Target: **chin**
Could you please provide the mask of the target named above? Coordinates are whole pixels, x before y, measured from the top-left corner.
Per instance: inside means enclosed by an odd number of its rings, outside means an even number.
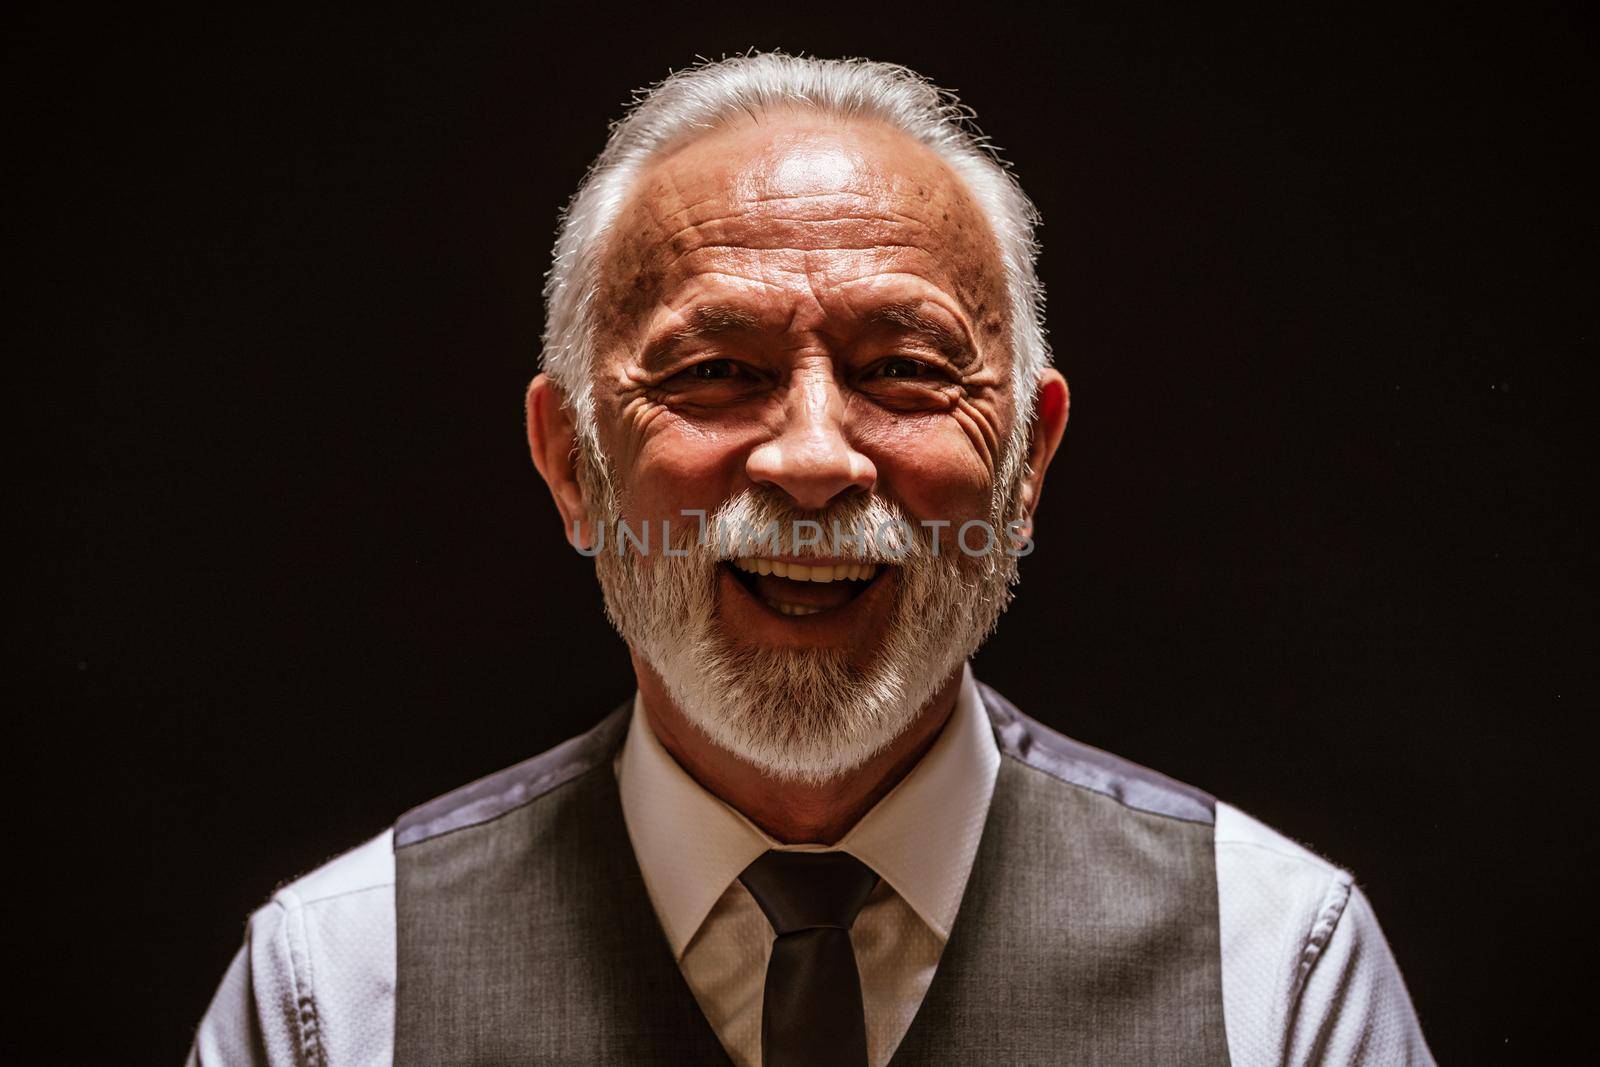
[[[945,679],[965,658],[957,655],[947,669],[917,668],[882,649],[863,654],[863,650],[763,644],[726,640],[718,632],[711,640],[664,650],[647,657],[685,717],[718,746],[776,779],[818,784],[850,774],[909,730]]]

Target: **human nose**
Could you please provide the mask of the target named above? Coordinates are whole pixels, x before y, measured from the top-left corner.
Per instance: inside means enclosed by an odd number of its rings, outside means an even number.
[[[820,510],[840,496],[854,489],[870,490],[876,482],[876,468],[869,458],[854,448],[844,431],[844,398],[829,372],[819,370],[796,376],[784,401],[783,424],[775,436],[752,450],[747,462],[747,474],[752,482],[767,484],[783,491],[802,509]]]

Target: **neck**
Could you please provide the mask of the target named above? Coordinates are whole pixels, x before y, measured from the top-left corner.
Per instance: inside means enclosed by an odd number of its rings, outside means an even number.
[[[671,698],[661,678],[639,655],[632,656],[646,716],[654,733],[674,760],[701,786],[743,814],[775,840],[787,844],[835,844],[911,770],[933,744],[954,709],[962,678],[960,666],[952,673],[906,731],[858,768],[819,784],[779,779],[715,744],[687,718]]]

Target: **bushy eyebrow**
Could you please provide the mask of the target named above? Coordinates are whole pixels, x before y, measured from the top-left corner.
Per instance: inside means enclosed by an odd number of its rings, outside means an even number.
[[[685,322],[650,342],[643,356],[643,361],[647,367],[664,362],[683,345],[709,337],[737,333],[751,333],[761,331],[764,326],[762,319],[746,310],[732,305],[703,305],[694,308],[687,313]]]
[[[741,307],[725,304],[700,305],[686,312],[682,323],[651,341],[643,353],[642,360],[647,369],[665,363],[683,346],[712,337],[734,334],[753,334],[771,329],[770,324],[761,317]],[[871,310],[861,320],[866,328],[887,327],[917,335],[956,366],[966,366],[978,357],[964,330],[954,329],[923,311],[920,301],[906,301],[885,304]]]
[[[887,303],[866,315],[868,325],[892,326],[921,335],[939,352],[958,366],[969,362],[977,356],[964,331],[954,330],[920,310],[921,304],[914,302]]]

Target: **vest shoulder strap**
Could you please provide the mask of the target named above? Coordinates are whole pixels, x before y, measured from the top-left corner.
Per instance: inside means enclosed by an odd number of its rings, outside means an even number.
[[[978,686],[1002,754],[1064,782],[1100,793],[1133,810],[1214,826],[1216,800],[1204,791],[1117,756],[1069,738],[1024,715],[1004,697],[980,681]]]
[[[596,768],[616,754],[625,739],[632,704],[630,700],[588,731],[527,760],[456,789],[408,811],[395,824],[394,845],[398,850],[446,833],[489,822],[536,799]]]

